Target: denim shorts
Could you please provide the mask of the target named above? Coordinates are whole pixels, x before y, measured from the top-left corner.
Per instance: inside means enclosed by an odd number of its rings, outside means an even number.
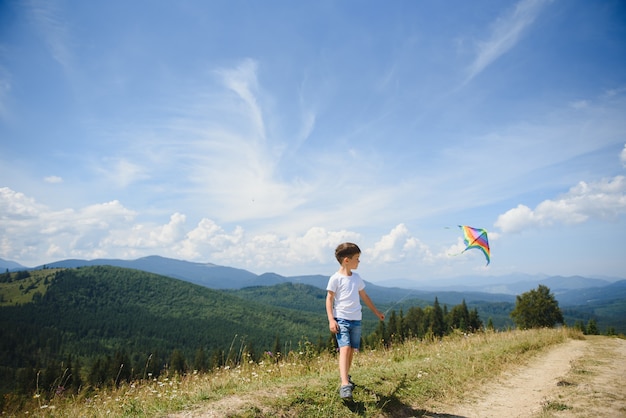
[[[339,347],[349,346],[355,349],[360,349],[361,331],[361,320],[354,320],[338,319],[336,318],[340,329],[336,336],[337,342]]]

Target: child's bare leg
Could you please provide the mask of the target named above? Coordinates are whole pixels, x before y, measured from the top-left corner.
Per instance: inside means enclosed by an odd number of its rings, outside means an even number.
[[[340,347],[339,358],[339,368],[341,380],[341,386],[349,385],[349,378],[348,378],[350,366],[352,361],[353,351],[352,347],[348,346]]]
[[[350,350],[350,354],[349,365],[348,371],[350,370],[355,353],[356,352],[359,350],[353,348]]]

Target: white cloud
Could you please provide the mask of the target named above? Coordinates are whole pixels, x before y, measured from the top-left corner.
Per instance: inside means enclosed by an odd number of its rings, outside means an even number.
[[[608,98],[619,96],[626,92],[626,87],[619,87],[617,88],[609,89],[604,92],[603,97]]]
[[[407,227],[403,224],[399,224],[391,230],[389,234],[383,236],[379,241],[374,244],[373,248],[364,251],[367,256],[370,257],[373,263],[387,263],[400,262],[411,257],[415,257],[422,261],[432,261],[433,255],[428,247],[411,235]]]
[[[239,66],[234,69],[224,69],[216,71],[222,78],[225,86],[235,92],[238,96],[246,105],[256,133],[259,139],[265,139],[265,129],[262,111],[258,103],[255,93],[258,89],[258,84],[256,76],[257,68],[257,64],[254,60],[248,59],[241,62]]]
[[[54,60],[58,62],[64,70],[69,71],[73,60],[71,49],[69,47],[69,31],[66,23],[62,17],[62,12],[54,2],[34,0],[30,2],[30,11],[37,28],[42,35],[45,42]]]
[[[345,230],[337,231],[331,231],[318,227],[311,228],[301,235],[283,236],[271,233],[251,234],[246,233],[241,227],[237,227],[230,233],[225,231],[211,220],[203,219],[196,228],[189,232],[186,238],[181,244],[179,255],[185,258],[209,258],[213,262],[257,270],[301,266],[301,271],[309,266],[318,266],[322,264],[332,264],[335,247],[341,242],[348,241],[359,241],[359,234]]]
[[[123,187],[139,180],[148,180],[166,195],[177,194],[191,196],[192,205],[198,207],[211,207],[210,216],[223,222],[240,222],[255,218],[260,219],[282,216],[292,212],[306,201],[311,186],[301,177],[289,177],[280,172],[279,164],[295,164],[296,155],[284,162],[282,153],[289,149],[280,138],[266,135],[266,119],[271,126],[275,118],[285,117],[270,114],[272,107],[266,104],[273,101],[258,86],[256,61],[245,60],[231,68],[222,68],[211,73],[216,78],[193,84],[193,90],[184,90],[163,105],[167,112],[156,129],[153,124],[126,129],[122,148],[118,150],[120,157],[106,159],[101,171],[115,184]],[[316,122],[313,114],[301,120],[302,125],[295,128],[296,142],[302,143]],[[207,213],[198,212],[199,217]]]
[[[197,259],[206,257],[210,254],[220,253],[224,251],[240,244],[243,238],[244,232],[242,228],[238,227],[231,233],[227,233],[218,225],[214,221],[205,218],[201,220],[195,228],[187,233],[184,238],[177,246],[179,255],[187,259]]]
[[[521,204],[499,216],[495,224],[502,232],[518,232],[526,228],[545,227],[557,224],[576,224],[585,222],[590,219],[613,220],[626,213],[626,178],[622,176],[617,176],[612,179],[605,179],[593,183],[581,182],[570,189],[567,193],[555,200],[546,200],[540,203],[534,210]]]
[[[62,183],[63,181],[62,177],[56,176],[48,176],[44,178],[44,180],[46,183],[55,184]]]
[[[575,109],[584,109],[589,107],[589,102],[586,100],[579,100],[570,103],[570,106]]]
[[[91,205],[77,210],[71,209],[53,210],[20,193],[4,187],[0,191],[0,211],[4,214],[0,221],[0,258],[17,261],[28,266],[68,258],[115,258],[130,259],[154,254],[193,261],[208,261],[262,272],[277,269],[306,272],[317,271],[323,266],[335,266],[334,250],[340,242],[361,242],[365,239],[357,232],[346,230],[330,230],[320,227],[312,227],[302,233],[285,235],[264,232],[253,234],[247,232],[239,225],[229,232],[209,218],[201,219],[195,227],[187,227],[185,214],[173,213],[168,222],[163,224],[137,222],[137,214],[117,201]],[[427,246],[411,235],[405,225],[399,224],[370,248],[363,248],[369,259],[367,264],[372,267],[409,260],[432,261],[433,256]]]
[[[114,231],[103,241],[103,245],[113,247],[130,248],[134,250],[142,250],[162,248],[174,245],[180,241],[185,235],[185,223],[186,219],[185,215],[178,213],[171,215],[169,223],[162,225],[156,225],[134,224],[129,231],[124,229]]]
[[[521,38],[526,30],[534,21],[544,5],[550,0],[521,0],[516,6],[513,11],[509,14],[497,19],[492,25],[490,37],[486,41],[479,42],[476,56],[469,68],[468,80],[470,80],[480,73],[497,59],[515,46]]]
[[[124,188],[135,182],[148,179],[149,177],[146,170],[140,165],[133,162],[126,158],[115,158],[105,157],[100,164],[96,165],[96,170],[104,177],[106,182],[111,183],[119,187]]]
[[[626,167],[626,145],[625,145],[620,154],[620,160],[623,166]]]
[[[56,257],[72,257],[95,258],[102,254],[106,254],[106,248],[102,248],[102,244],[112,231],[128,230],[135,216],[134,212],[123,207],[119,201],[114,201],[88,206],[79,210],[65,209],[56,211],[38,203],[33,199],[5,187],[0,189],[0,234],[3,238],[0,248],[0,257],[23,262],[43,262],[43,254]]]
[[[26,196],[22,193],[16,192],[7,187],[2,187],[0,190],[0,213],[2,213],[2,217],[0,219],[3,222],[16,222],[36,217],[44,207],[37,204],[35,200]]]
[[[310,266],[333,262],[333,251],[337,244],[344,241],[358,241],[361,235],[347,230],[332,231],[315,226],[300,235],[283,236],[271,233],[247,234],[240,225],[227,232],[212,220],[204,218],[191,230],[186,225],[186,215],[175,212],[166,224],[139,223],[136,219],[136,213],[126,208],[118,201],[92,205],[78,210],[66,209],[55,211],[39,204],[33,199],[5,187],[0,189],[0,212],[4,215],[0,219],[0,258],[33,265],[64,258],[79,258],[90,259],[103,257],[127,259],[156,254],[176,258],[199,261],[207,261],[253,269],[276,268],[303,265]]]

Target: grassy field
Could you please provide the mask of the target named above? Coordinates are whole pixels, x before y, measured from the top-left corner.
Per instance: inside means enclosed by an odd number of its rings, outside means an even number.
[[[351,373],[357,385],[352,402],[344,402],[338,396],[337,356],[333,353],[316,354],[306,343],[284,358],[277,360],[269,356],[258,362],[244,362],[239,366],[221,368],[210,373],[142,380],[111,390],[86,389],[78,396],[65,395],[61,389],[53,399],[47,400],[36,395],[18,411],[4,411],[5,415],[44,417],[136,417],[187,416],[261,417],[402,416],[423,416],[434,404],[460,399],[465,392],[491,379],[509,367],[523,362],[547,348],[571,338],[583,338],[581,334],[569,329],[543,329],[526,331],[492,332],[467,335],[457,334],[436,342],[411,341],[386,349],[364,351],[356,355]]]
[[[31,302],[36,294],[43,296],[48,288],[48,281],[52,280],[55,274],[59,269],[47,269],[29,272],[30,277],[20,280],[16,280],[9,283],[2,283],[2,293],[0,299],[0,306],[6,306],[19,305]]]

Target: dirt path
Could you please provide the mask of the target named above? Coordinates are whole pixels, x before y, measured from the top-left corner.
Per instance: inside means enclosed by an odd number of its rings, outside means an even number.
[[[481,418],[500,417],[513,418],[546,417],[626,417],[626,340],[588,337],[584,340],[573,340],[555,348],[523,367],[510,371],[491,383],[482,387],[475,393],[467,395],[467,399],[459,405],[441,408],[433,417]]]
[[[463,401],[454,405],[430,406],[430,411],[416,416],[426,418],[578,418],[587,417],[626,418],[626,339],[587,336],[584,340],[571,340],[544,353],[525,365],[510,370],[495,380],[466,395]],[[253,400],[248,396],[229,396],[201,409],[169,415],[170,418],[196,418],[232,416],[255,405],[260,398],[276,396],[268,393],[257,393]],[[413,411],[422,410],[419,405]]]

